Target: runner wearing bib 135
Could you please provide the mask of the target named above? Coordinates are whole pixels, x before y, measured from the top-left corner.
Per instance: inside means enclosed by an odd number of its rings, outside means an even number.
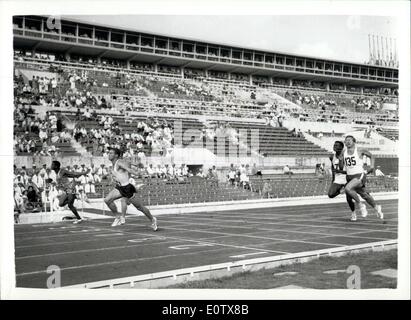
[[[364,167],[363,156],[365,155],[371,158],[371,154],[367,151],[362,149],[361,153],[356,146],[356,138],[348,134],[345,139],[345,144],[346,148],[344,151],[344,165],[347,176],[347,183],[345,190],[355,201],[365,217],[364,212],[364,204],[361,204],[359,193],[370,206],[375,209],[378,217],[383,221],[383,214],[381,206],[377,204],[372,196],[365,190],[366,178],[367,172]]]

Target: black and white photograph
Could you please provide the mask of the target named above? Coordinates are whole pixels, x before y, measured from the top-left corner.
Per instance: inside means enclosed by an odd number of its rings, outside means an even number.
[[[275,299],[309,297],[314,288],[322,299],[331,291],[352,297],[370,289],[385,293],[383,299],[409,296],[409,93],[409,3],[405,1],[360,2],[350,7],[343,0],[330,7],[321,1],[306,2],[300,6],[273,2],[270,10],[254,12],[252,2],[231,12],[225,7],[212,6],[203,12],[180,4],[181,12],[166,8],[140,10],[129,3],[122,7],[116,2],[84,2],[85,10],[50,2],[52,9],[32,3],[23,10],[24,2],[16,1],[0,24],[9,49],[2,56],[1,100],[4,113],[2,117],[2,201],[4,205],[1,222],[3,251],[1,281],[30,297],[31,288],[65,297],[78,290],[87,298],[96,299],[99,294],[123,293],[135,298],[157,291],[163,297],[190,296],[190,292],[207,292],[209,297],[224,297],[222,289],[229,289],[243,297],[252,292]],[[165,314],[176,314],[171,305]]]

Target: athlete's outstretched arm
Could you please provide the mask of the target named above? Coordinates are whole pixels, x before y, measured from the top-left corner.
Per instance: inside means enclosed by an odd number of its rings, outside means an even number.
[[[118,165],[125,170],[131,174],[131,175],[138,176],[139,174],[138,172],[131,168],[131,164],[129,162],[121,161]]]
[[[62,175],[70,178],[75,178],[79,177],[83,175],[87,175],[90,171],[90,169],[89,169],[85,172],[77,173],[79,172],[71,172],[65,169],[61,169],[62,171]]]

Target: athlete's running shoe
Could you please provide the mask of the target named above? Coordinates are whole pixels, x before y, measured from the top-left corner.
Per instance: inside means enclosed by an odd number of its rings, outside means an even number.
[[[377,213],[377,216],[382,220],[384,220],[384,214],[383,214],[381,205],[376,205],[375,209]]]
[[[153,218],[152,222],[151,227],[154,231],[157,231],[158,227],[157,224],[157,220],[154,216]]]
[[[114,227],[115,227],[121,224],[120,219],[121,218],[116,217],[113,222],[111,226]]]
[[[361,214],[363,218],[367,217],[368,212],[365,204],[364,203],[360,203],[360,208]]]
[[[78,224],[84,221],[82,220],[84,219],[77,219],[72,223],[74,224]]]
[[[126,221],[124,216],[121,216],[120,219],[120,223],[121,225],[125,224]]]
[[[351,221],[357,221],[357,216],[355,212],[352,212],[352,214],[350,220]]]

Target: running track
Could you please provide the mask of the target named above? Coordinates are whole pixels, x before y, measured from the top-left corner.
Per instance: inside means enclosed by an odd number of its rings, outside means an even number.
[[[246,259],[265,257],[289,253],[293,253],[388,240],[397,238],[398,212],[398,200],[381,201],[387,222],[383,225],[370,208],[367,219],[359,217],[357,222],[350,222],[347,205],[340,203],[214,212],[208,212],[158,216],[159,229],[156,233],[150,229],[148,220],[143,216],[127,216],[127,224],[114,228],[110,227],[112,219],[95,219],[76,225],[66,222],[51,224],[15,225],[15,247],[17,287],[45,288],[49,275],[46,271],[48,266],[57,265],[61,270],[61,285],[64,286],[178,269]]]

